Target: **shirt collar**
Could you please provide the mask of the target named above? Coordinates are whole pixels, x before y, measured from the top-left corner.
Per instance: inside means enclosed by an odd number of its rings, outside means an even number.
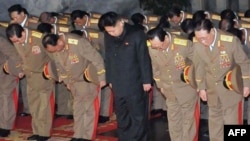
[[[28,17],[26,16],[28,15],[25,15],[25,19],[23,21],[20,25],[23,27],[24,27]]]

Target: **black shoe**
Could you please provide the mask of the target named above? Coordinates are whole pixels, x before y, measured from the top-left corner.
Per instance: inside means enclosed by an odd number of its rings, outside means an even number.
[[[110,120],[110,118],[106,116],[99,116],[98,123],[104,123]]]
[[[84,141],[84,139],[78,138],[73,138],[69,141]]]
[[[80,141],[91,141],[93,140],[84,139],[82,140]]]
[[[18,115],[22,117],[30,116],[30,114],[28,113],[23,112]]]
[[[66,115],[63,115],[55,114],[55,116],[53,117],[57,118],[66,117]]]
[[[26,139],[29,140],[38,140],[39,139],[39,135],[33,135],[31,136],[30,136]]]
[[[67,115],[66,118],[69,119],[73,119],[73,115]]]
[[[0,137],[8,137],[10,134],[10,130],[5,129],[1,129],[0,127]]]
[[[43,136],[38,136],[40,137],[36,140],[39,141],[46,141],[51,137]]]
[[[151,111],[151,115],[154,115],[161,114],[162,110],[163,109],[155,109]]]

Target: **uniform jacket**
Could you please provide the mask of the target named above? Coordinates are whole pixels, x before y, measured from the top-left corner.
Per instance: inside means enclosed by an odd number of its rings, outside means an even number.
[[[223,105],[227,107],[233,105],[237,103],[242,99],[242,95],[236,93],[227,89],[223,86],[223,80],[227,72],[231,70],[235,65],[235,64],[239,64],[241,68],[244,86],[249,87],[249,61],[245,53],[242,48],[241,42],[237,37],[230,34],[214,28],[217,33],[214,46],[211,52],[209,47],[205,47],[196,41],[194,39],[194,48],[195,48],[193,61],[195,65],[196,76],[196,80],[198,87],[198,89],[202,90],[206,89],[208,98],[208,104],[213,105],[218,104],[218,98],[220,98]]]
[[[96,68],[97,70],[97,74],[100,81],[106,80],[105,79],[105,72],[103,60],[101,56],[94,47],[92,47],[90,43],[85,39],[73,34],[68,33],[68,34],[65,33],[61,35],[63,35],[65,39],[65,43],[66,45],[64,51],[53,53],[53,56],[56,62],[58,69],[59,76],[66,84],[84,80],[83,77],[83,73],[86,68],[87,68],[88,64],[92,63]]]
[[[193,50],[192,43],[191,41],[180,36],[177,36],[172,34],[168,34],[170,39],[170,45],[168,51],[162,51],[149,47],[150,56],[151,56],[153,68],[153,75],[158,88],[163,88],[164,90],[164,94],[168,100],[169,99],[173,100],[176,98],[182,104],[197,96],[196,90],[192,88],[189,84],[185,83],[181,80],[181,74],[185,66],[189,65],[190,61],[192,58],[193,54]]]

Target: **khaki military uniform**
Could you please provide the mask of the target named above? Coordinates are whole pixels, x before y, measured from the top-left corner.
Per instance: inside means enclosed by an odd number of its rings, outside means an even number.
[[[169,20],[170,24],[170,28],[175,29],[181,29],[181,27],[180,26],[183,21],[188,18],[191,19],[192,19],[192,14],[190,13],[186,13],[188,12],[181,11],[182,17],[181,21],[179,22],[181,23],[176,24],[172,22]]]
[[[99,112],[99,100],[97,91],[97,87],[95,84],[84,81],[83,76],[84,71],[87,67],[90,62],[97,68],[97,74],[100,81],[105,79],[105,73],[103,60],[99,53],[93,48],[87,40],[76,35],[72,34],[61,34],[64,38],[66,45],[65,50],[61,52],[57,52],[53,54],[55,61],[56,61],[59,74],[63,82],[69,86],[73,96],[73,105],[74,127],[74,133],[73,138],[81,138],[93,140],[95,139],[96,133],[97,124]]]
[[[152,61],[154,78],[158,88],[163,88],[163,93],[166,98],[166,102],[168,114],[169,131],[171,140],[178,141],[189,141],[198,140],[198,136],[199,116],[199,111],[198,96],[196,90],[188,84],[183,82],[180,78],[182,71],[187,64],[187,58],[192,59],[193,50],[192,46],[192,42],[188,40],[174,35],[168,34],[170,39],[171,39],[169,48],[164,51],[160,51],[149,47],[149,50]]]
[[[244,30],[243,34],[245,34],[245,40],[243,45],[243,49],[246,54],[248,57],[249,59],[250,57],[250,28],[240,28],[243,32]],[[244,114],[244,119],[247,119],[248,124],[250,125],[250,99],[249,97],[245,99],[247,99],[247,101],[244,101],[247,103],[244,103],[244,108],[247,110],[244,110],[245,116]]]
[[[32,117],[32,131],[34,135],[45,136],[50,136],[51,132],[54,110],[54,81],[45,79],[42,74],[44,65],[50,60],[45,50],[42,45],[42,33],[24,28],[24,32],[26,33],[25,44],[14,44],[18,52],[22,59],[24,72],[26,76],[27,82],[27,96],[30,113]]]
[[[18,105],[18,93],[19,95],[18,86],[18,78],[16,74],[10,74],[12,73],[7,74],[3,72],[5,71],[0,71],[0,79],[1,83],[0,88],[0,108],[0,128],[10,130],[14,128]],[[16,50],[13,46],[6,38],[2,37],[0,37],[0,45],[1,43],[0,52],[0,68],[3,68],[4,64],[7,60],[9,61],[11,60],[14,65],[14,69],[19,69],[18,73],[19,72],[22,72],[21,65],[21,59],[18,54]]]
[[[87,28],[82,30],[85,34],[85,36],[90,42],[93,47],[97,49],[97,50],[101,55],[104,59],[105,55],[104,40],[104,36],[103,32],[100,32],[99,30],[91,28]],[[101,98],[100,115],[103,116],[108,117],[112,116],[113,112],[113,95],[112,91],[110,87],[105,87],[101,89]]]
[[[71,93],[67,88],[65,84],[61,83],[56,83],[55,87],[56,97],[56,102],[57,106],[56,113],[58,115],[72,115],[73,113],[73,99]],[[59,24],[52,24],[54,31],[55,34],[64,33],[69,33],[71,29],[71,27],[65,23],[66,24],[61,24],[57,23]],[[67,21],[66,18],[65,20]]]
[[[242,124],[242,105],[243,95],[239,94],[234,91],[226,89],[223,85],[223,81],[225,76],[227,72],[233,68],[237,64],[239,64],[241,68],[244,86],[249,87],[249,82],[248,78],[249,72],[249,68],[248,59],[242,48],[241,44],[237,37],[233,36],[226,32],[213,28],[215,32],[215,41],[211,52],[209,47],[205,47],[196,41],[194,41],[194,48],[195,48],[193,61],[195,66],[196,76],[195,74],[197,84],[199,90],[206,90],[207,94],[209,114],[209,136],[211,141],[223,141],[223,128],[224,124]]]

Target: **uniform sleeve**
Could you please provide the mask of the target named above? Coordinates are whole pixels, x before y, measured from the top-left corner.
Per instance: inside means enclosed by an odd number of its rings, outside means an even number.
[[[79,40],[81,42],[78,44],[84,45],[83,49],[82,47],[80,51],[81,56],[82,56],[89,61],[95,66],[97,70],[97,74],[99,79],[99,81],[101,81],[105,80],[105,71],[103,59],[98,51],[92,46],[91,46],[90,42],[83,38]]]
[[[152,76],[152,72],[151,57],[150,59],[148,48],[146,42],[146,36],[144,32],[142,31],[138,31],[137,33],[138,35],[136,37],[137,42],[136,47],[137,55],[139,64],[138,65],[140,66],[140,70],[142,75],[142,80],[143,84],[151,84],[153,79]]]
[[[198,52],[200,50],[197,48],[201,48],[203,46],[200,44],[193,44],[194,51],[193,58],[192,60],[194,65],[195,71],[195,78],[197,85],[197,89],[201,90],[205,90],[206,89],[205,76],[205,64],[202,60]]]
[[[243,83],[243,84],[245,87],[249,87],[250,85],[250,80],[249,78],[250,72],[249,68],[250,66],[249,64],[250,62],[247,56],[243,50],[242,46],[239,39],[235,38],[234,44],[233,47],[233,55],[235,62],[239,65],[240,65],[242,73]]]
[[[151,55],[152,64],[153,74],[153,78],[158,88],[163,88],[163,83],[160,78],[160,73],[159,66],[157,62],[154,58],[152,54]]]

